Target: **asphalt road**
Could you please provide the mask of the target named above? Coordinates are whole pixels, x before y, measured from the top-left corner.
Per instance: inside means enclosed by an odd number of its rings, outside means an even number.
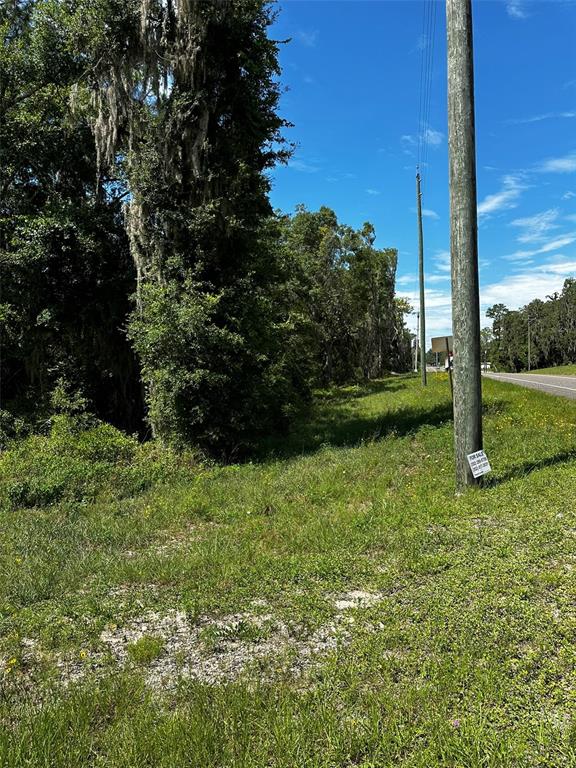
[[[576,376],[563,375],[529,374],[497,373],[485,373],[484,376],[497,380],[504,381],[517,384],[528,388],[537,389],[553,395],[576,399]]]

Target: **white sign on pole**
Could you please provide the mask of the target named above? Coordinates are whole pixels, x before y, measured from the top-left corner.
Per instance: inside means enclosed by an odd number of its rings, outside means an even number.
[[[467,455],[468,462],[474,478],[477,478],[492,471],[487,457],[484,451],[483,450]]]

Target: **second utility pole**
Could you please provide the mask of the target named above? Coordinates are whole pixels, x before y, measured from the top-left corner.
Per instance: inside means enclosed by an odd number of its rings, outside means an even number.
[[[474,94],[471,0],[447,0],[448,72],[448,117],[450,208],[450,236],[454,353],[454,434],[457,491],[476,482],[468,464],[467,456],[482,449],[482,412],[480,338],[480,316],[478,262]]]
[[[426,361],[425,328],[425,304],[424,281],[423,231],[422,216],[420,175],[418,171],[416,177],[417,201],[418,223],[419,245],[419,280],[420,302],[420,354],[421,376],[422,383],[425,387],[427,383]]]

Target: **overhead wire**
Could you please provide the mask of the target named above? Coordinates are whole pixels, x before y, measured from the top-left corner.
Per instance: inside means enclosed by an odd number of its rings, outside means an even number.
[[[422,32],[420,40],[420,48],[421,52],[417,144],[417,168],[423,180],[427,168],[429,147],[432,136],[429,123],[430,119],[434,58],[435,39],[436,35],[437,0],[423,0],[422,27]]]
[[[429,148],[433,139],[432,130],[430,126],[430,119],[432,99],[432,87],[434,71],[434,54],[436,34],[437,0],[428,0],[430,7],[430,32],[429,43],[427,47],[429,52],[427,69],[428,79],[426,83],[425,96],[423,133],[423,165],[428,177]]]
[[[417,167],[419,168],[421,159],[422,141],[422,126],[423,108],[424,86],[424,67],[426,58],[424,54],[427,47],[427,30],[426,26],[427,16],[426,12],[427,8],[426,0],[423,0],[422,29],[419,41],[420,57],[420,72],[419,95],[418,118],[416,139],[417,143]]]

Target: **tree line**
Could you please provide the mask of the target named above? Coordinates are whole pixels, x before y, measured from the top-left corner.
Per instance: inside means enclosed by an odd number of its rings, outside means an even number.
[[[569,277],[564,283],[562,290],[550,296],[544,301],[537,298],[519,310],[510,310],[502,303],[493,305],[485,314],[493,320],[492,328],[483,328],[482,337],[483,351],[486,357],[496,369],[517,372],[528,368],[528,356],[530,348],[530,367],[534,369],[576,363],[576,279]]]
[[[3,44],[0,61],[0,216],[2,387],[0,405],[3,429],[10,431],[16,422],[38,423],[56,408],[87,409],[113,424],[179,445],[196,445],[216,455],[242,454],[266,431],[284,428],[309,401],[314,387],[381,376],[385,371],[410,369],[410,337],[403,320],[409,307],[395,296],[396,250],[375,248],[375,229],[367,223],[359,231],[340,223],[328,207],[315,212],[299,207],[293,216],[271,210],[269,169],[289,158],[291,149],[281,133],[288,124],[277,114],[281,90],[277,43],[267,33],[275,15],[268,3],[257,0],[175,3],[171,0],[7,0],[0,10]]]

